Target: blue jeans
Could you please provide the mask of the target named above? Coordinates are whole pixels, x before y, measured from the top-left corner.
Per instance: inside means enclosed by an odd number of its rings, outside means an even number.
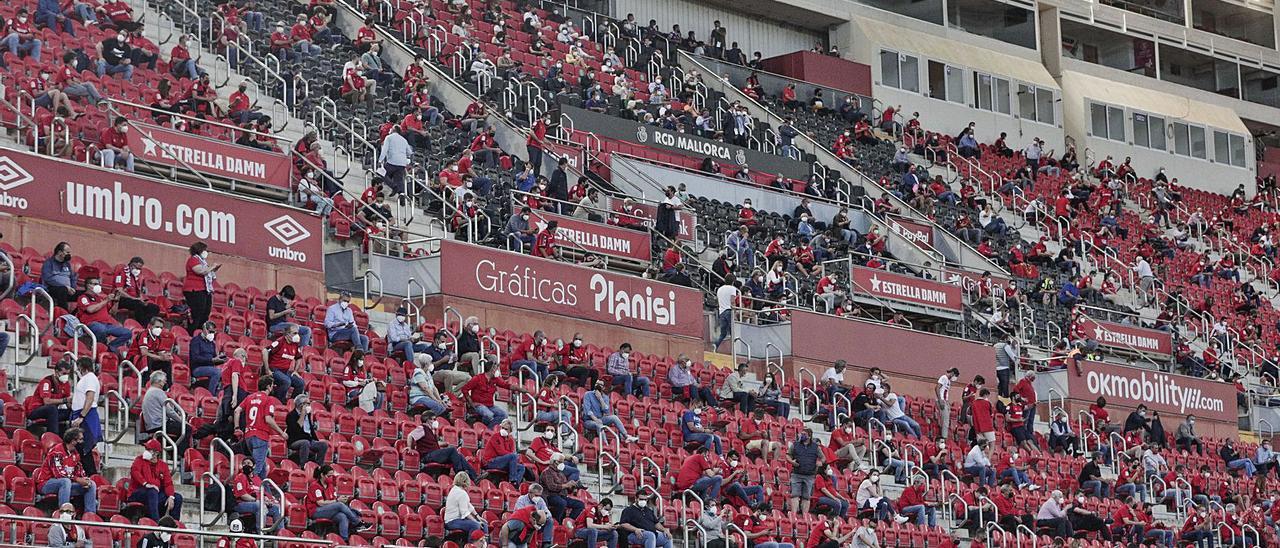
[[[921,428],[917,421],[908,416],[903,416],[891,420],[891,424],[899,426],[906,430],[911,435],[916,438],[921,437]]]
[[[922,505],[913,505],[903,508],[900,512],[900,514],[909,516],[914,515],[916,525],[921,526],[936,527],[936,510],[934,507]]]
[[[549,509],[556,522],[562,521],[566,516],[576,521],[586,507],[581,500],[561,495],[553,494],[546,497],[546,502]],[[555,523],[549,523],[553,528]],[[543,538],[548,538],[545,534]]]
[[[572,423],[572,414],[568,411],[552,411],[540,411],[535,414],[535,422],[542,423],[557,423],[562,421],[566,423]]]
[[[455,472],[465,472],[475,481],[477,477],[477,473],[460,453],[456,447],[450,446],[448,447],[443,447],[421,456],[421,463],[426,464],[449,464]]]
[[[1232,469],[1241,470],[1245,473],[1246,477],[1252,477],[1256,472],[1256,467],[1252,460],[1245,458],[1240,458],[1227,463],[1227,468]]]
[[[717,339],[714,344],[717,349],[722,343],[722,342],[730,337],[732,330],[732,309],[731,309],[718,313],[719,330],[719,334]]]
[[[37,11],[35,15],[35,19],[38,24],[46,27],[66,33],[73,37],[75,36],[74,26],[71,18],[63,17],[61,24],[58,24],[58,17],[62,15],[56,12],[44,11]]]
[[[109,64],[104,60],[98,60],[96,64],[96,72],[100,78],[109,75],[123,74],[123,80],[131,81],[134,72],[134,68],[132,64],[117,64],[113,65]]]
[[[273,395],[276,399],[282,402],[287,401],[289,397],[297,395],[304,392],[306,388],[305,382],[300,376],[277,369],[271,369],[271,375],[275,384]]]
[[[405,357],[404,361],[413,363],[415,352],[427,352],[430,348],[430,344],[423,342],[416,342],[405,340],[394,344],[391,350],[391,354],[397,351],[403,352]]]
[[[351,341],[355,348],[367,353],[369,350],[369,341],[368,337],[360,333],[356,327],[348,327],[344,328],[333,329],[328,332],[328,340],[331,344],[337,341]]]
[[[130,502],[139,502],[144,504],[147,510],[148,517],[158,521],[162,516],[160,510],[164,501],[167,497],[160,491],[154,488],[141,488],[134,491],[127,499]],[[172,507],[167,515],[171,517],[175,520],[180,520],[181,508],[183,500],[180,493],[175,492],[173,496],[174,500]]]
[[[94,334],[98,341],[104,343],[111,352],[118,353],[120,348],[128,345],[132,339],[132,332],[127,328],[118,324],[111,324],[100,322],[93,322],[86,327]]]
[[[479,530],[487,533],[488,529],[486,524],[482,522],[468,519],[455,519],[447,522],[443,525],[446,531],[460,531],[465,532],[468,539],[472,532]]]
[[[722,482],[721,476],[703,476],[693,483],[689,489],[695,493],[705,501],[718,500]]]
[[[312,331],[310,327],[296,324],[289,322],[283,322],[269,327],[269,333],[273,335],[286,331],[288,327],[297,325],[300,338],[300,346],[305,347],[311,346],[312,340]]]
[[[258,520],[262,522],[263,516],[271,518],[273,525],[279,522],[280,518],[280,510],[279,506],[272,504],[265,504],[266,508],[262,509],[257,501],[241,501],[236,503],[233,510],[238,513],[245,514],[243,513],[255,514]]]
[[[722,449],[720,437],[713,434],[697,432],[684,434],[683,441],[686,443],[696,443],[700,445],[711,447],[717,455],[722,454]]]
[[[775,415],[784,418],[789,417],[790,404],[787,402],[776,400],[761,400],[763,404],[773,409]]]
[[[642,531],[639,533],[631,533],[628,537],[628,541],[633,544],[639,544],[646,548],[672,548],[672,539],[667,534],[659,532]]]
[[[754,548],[794,548],[796,547],[791,543],[765,542],[763,543],[757,543]]]
[[[600,540],[604,540],[607,548],[617,548],[618,534],[616,530],[602,530],[583,527],[575,531],[574,537],[585,540],[586,548],[595,548]]]
[[[595,432],[597,437],[604,426],[608,426],[614,429],[618,435],[624,438],[630,437],[622,421],[615,415],[608,415],[602,419],[598,419],[584,416],[583,421],[584,427]]]
[[[266,460],[269,454],[269,442],[255,436],[250,436],[246,438],[246,443],[250,449],[251,457],[255,464],[255,474],[260,478],[265,478],[266,470]]]
[[[20,56],[26,54],[37,62],[40,58],[42,44],[41,40],[33,38],[23,41],[17,33],[10,33],[5,37],[4,41],[9,51],[16,56]]]
[[[1084,492],[1089,492],[1098,497],[1103,498],[1107,498],[1110,494],[1110,488],[1107,483],[1099,480],[1091,480],[1080,483],[1080,490]]]
[[[884,472],[892,473],[894,475],[896,483],[905,483],[906,476],[908,471],[906,462],[902,459],[890,458],[883,463],[882,468]]]
[[[211,395],[218,396],[221,388],[221,369],[216,366],[200,366],[191,371],[192,378],[208,378],[206,385]]]
[[[1137,483],[1127,483],[1115,486],[1114,491],[1117,496],[1121,497],[1136,496],[1141,500],[1146,501],[1147,497],[1147,489],[1145,484]]]
[[[760,505],[764,500],[764,490],[762,486],[755,485],[751,486],[745,486],[735,481],[725,488],[726,495],[744,500],[750,508],[754,508]]]
[[[989,466],[973,466],[971,467],[965,467],[964,471],[968,474],[975,476],[979,484],[982,485],[995,486],[996,475],[994,469]]]
[[[349,530],[351,523],[360,523],[360,515],[351,509],[347,504],[340,502],[333,502],[316,508],[311,517],[315,519],[326,519],[334,521],[337,526],[339,535],[346,541],[349,537]]]
[[[675,390],[687,397],[690,401],[699,400],[706,402],[709,406],[718,407],[718,399],[715,397],[710,388],[704,387],[697,384],[693,384],[687,386],[675,388]]]
[[[492,428],[500,423],[508,417],[507,413],[502,409],[496,406],[486,406],[474,404],[471,409],[480,417],[482,421],[488,428]]]
[[[526,469],[524,465],[519,462],[519,456],[513,453],[496,457],[484,464],[484,469],[489,470],[502,471],[506,473],[510,482],[514,485],[518,485],[523,481]]]
[[[429,410],[436,415],[440,415],[447,409],[445,405],[438,401],[432,399],[425,395],[421,395],[409,399],[410,407],[421,405],[425,406]]]
[[[893,513],[891,505],[887,497],[883,497],[879,501],[873,508],[869,499],[863,505],[861,509],[866,510],[874,510],[876,519],[882,521],[886,521],[890,519]]]
[[[999,473],[999,479],[1011,478],[1016,485],[1021,486],[1025,485],[1029,483],[1029,478],[1026,473],[1022,470],[1014,468],[1007,468]]]
[[[850,504],[845,500],[823,496],[817,498],[817,504],[819,505],[828,507],[834,510],[837,516],[843,518],[847,517]]]
[[[613,375],[612,380],[614,386],[622,385],[624,394],[627,395],[636,395],[646,397],[650,396],[650,380],[645,376],[625,374],[627,375]]]
[[[40,487],[39,492],[44,495],[57,494],[59,505],[68,503],[73,496],[83,495],[85,513],[96,512],[98,508],[97,491],[97,485],[90,480],[88,488],[74,482],[69,478],[55,478],[47,481]]]
[[[531,360],[515,360],[511,362],[511,375],[518,377],[520,369],[524,369],[534,376],[539,385],[542,379],[549,375],[549,370],[547,366]]]

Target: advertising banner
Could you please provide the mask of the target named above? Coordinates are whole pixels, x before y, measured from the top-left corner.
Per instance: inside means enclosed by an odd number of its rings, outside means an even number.
[[[1189,414],[1214,420],[1234,423],[1237,419],[1236,390],[1232,384],[1150,370],[1096,362],[1080,361],[1080,375],[1070,371],[1066,374],[1071,399],[1090,401],[1102,396],[1111,404],[1121,407],[1133,408],[1140,404],[1167,415],[1182,416]]]
[[[979,374],[992,379],[995,371],[992,347],[976,342],[891,326],[875,322],[857,320],[799,310],[792,312],[791,353],[797,357],[829,362],[845,359],[853,366],[862,368],[879,367],[891,376],[897,374],[934,380],[948,367],[958,367],[964,380]]]
[[[637,277],[623,275],[505,251],[446,240],[441,243],[441,275],[441,290],[443,294],[626,327],[687,337],[702,337],[702,293],[691,289]]]
[[[963,311],[963,291],[957,286],[876,269],[854,266],[852,274],[852,279],[855,292],[873,295],[882,299],[959,312]]]
[[[128,131],[127,136],[129,148],[139,160],[168,166],[183,167],[182,162],[199,172],[252,184],[290,189],[291,162],[285,155],[230,143],[148,124],[134,123],[141,131]]]
[[[588,252],[648,262],[651,258],[651,245],[648,233],[580,219],[539,210],[532,210],[530,222],[536,224],[540,230],[545,227],[548,221],[558,221],[557,236],[563,241],[572,241]],[[516,203],[512,207],[517,211],[520,204]]]
[[[207,242],[212,254],[224,254],[317,271],[323,270],[323,223],[319,216],[283,205],[237,197],[229,193],[164,182],[120,171],[108,170],[12,150],[0,149],[0,212],[41,219],[168,244],[188,246],[198,240]]]
[[[591,132],[603,137],[617,139],[687,156],[700,158],[709,157],[722,164],[730,165],[749,166],[752,170],[767,173],[779,173],[795,179],[807,179],[810,174],[810,165],[782,156],[701,137],[688,133],[666,130],[659,127],[561,104],[562,113],[573,119],[573,128],[578,131]]]
[[[928,225],[900,217],[888,215],[884,220],[891,230],[911,242],[921,246],[926,249],[932,249],[933,245],[933,228]]]
[[[1173,343],[1170,333],[1157,330],[1105,321],[1098,320],[1085,316],[1080,316],[1078,328],[1083,335],[1098,341],[1099,345],[1105,347],[1169,355],[1173,354]]]

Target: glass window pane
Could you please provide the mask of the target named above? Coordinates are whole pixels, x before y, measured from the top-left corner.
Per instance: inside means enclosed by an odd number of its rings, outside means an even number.
[[[1133,113],[1132,118],[1133,134],[1134,144],[1138,146],[1149,147],[1148,125],[1147,116],[1141,113]]]
[[[920,91],[919,82],[919,76],[918,59],[913,56],[903,55],[900,71],[900,75],[902,83],[902,89],[907,91],[916,92]]]
[[[1036,94],[1037,102],[1037,120],[1043,123],[1051,125],[1056,124],[1056,119],[1054,93],[1052,90],[1043,89],[1039,89]]]
[[[1231,134],[1229,138],[1230,156],[1232,165],[1239,167],[1246,167],[1245,144],[1245,139],[1243,136]]]
[[[1108,128],[1106,118],[1106,106],[1095,103],[1091,103],[1091,123],[1093,136],[1104,138],[1107,137]]]
[[[1165,122],[1163,118],[1155,116],[1148,116],[1148,122],[1150,143],[1150,148],[1163,151],[1167,150],[1166,133]]]
[[[996,111],[1006,114],[1011,114],[1010,95],[1010,84],[1008,80],[1004,79],[996,79],[996,85],[994,91],[996,95],[994,102],[996,106]]]
[[[1036,120],[1035,88],[1023,84],[1019,84],[1017,93],[1018,115],[1022,118],[1030,120]]]
[[[1196,158],[1205,159],[1207,154],[1206,149],[1206,139],[1205,128],[1196,126],[1191,126],[1190,131],[1191,155]]]
[[[1120,141],[1125,141],[1124,118],[1123,110],[1116,107],[1108,107],[1107,120],[1108,118],[1108,134],[1110,139]]]
[[[887,87],[900,88],[898,53],[892,51],[882,50],[881,55],[882,83]]]
[[[1179,155],[1190,156],[1190,147],[1188,131],[1188,127],[1185,123],[1175,122],[1173,124],[1174,148],[1174,152]]]
[[[948,66],[946,69],[947,91],[948,100],[952,102],[961,103],[965,103],[964,92],[964,70],[957,67]]]
[[[1217,163],[1228,164],[1230,160],[1228,143],[1229,139],[1226,133],[1219,131],[1213,131],[1214,159]]]

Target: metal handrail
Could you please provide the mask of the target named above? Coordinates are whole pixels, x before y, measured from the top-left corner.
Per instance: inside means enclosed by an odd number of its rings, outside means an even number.
[[[162,405],[163,410],[166,416],[170,408],[176,410],[180,418],[181,423],[181,427],[176,438],[169,435],[167,418],[163,420],[161,427],[162,441],[166,443],[166,450],[168,445],[172,445],[172,453],[171,464],[174,470],[180,470],[181,461],[178,452],[177,440],[181,439],[186,435],[188,426],[187,421],[187,415],[177,401],[171,398],[166,398]]]
[[[1032,529],[1023,524],[1019,524],[1015,530],[1016,542],[1019,548],[1021,547],[1023,534],[1029,535],[1032,548],[1038,548],[1038,538]]]
[[[208,527],[213,525],[219,521],[224,512],[220,511],[214,514],[213,520],[205,521],[205,505],[203,501],[207,500],[207,485],[206,480],[210,481],[219,487],[218,492],[220,499],[219,508],[227,508],[227,489],[221,480],[211,471],[207,471],[202,473],[197,486],[201,503],[196,505],[198,508],[198,521],[202,527]]]
[[[77,323],[74,327],[72,340],[73,344],[71,352],[75,359],[79,359],[80,336],[82,331],[88,334],[91,341],[90,352],[92,357],[96,361],[97,357],[91,354],[97,350],[98,342],[96,334],[83,323]]]
[[[266,526],[266,511],[265,494],[269,487],[278,496],[277,500],[280,506],[279,519],[283,519],[287,515],[287,508],[288,502],[282,489],[272,479],[268,478],[262,480],[257,491],[259,510],[257,517],[259,531],[265,530]]]
[[[597,482],[596,497],[604,498],[606,491],[604,487],[604,469],[606,460],[612,462],[614,470],[620,472],[622,468],[620,463],[614,455],[602,449],[598,454],[599,458],[597,461]]]
[[[363,281],[363,301],[362,306],[365,310],[374,309],[381,300],[383,296],[383,286],[382,281],[379,275],[371,269],[366,269]],[[376,301],[370,301],[369,297],[370,293],[369,285],[369,281],[371,277],[378,282],[377,298]]]
[[[140,395],[143,394],[144,378],[139,368],[135,366],[132,360],[124,359],[119,362],[117,366],[117,386],[123,388],[126,376],[125,373],[131,373],[136,383],[137,387],[136,394]]]

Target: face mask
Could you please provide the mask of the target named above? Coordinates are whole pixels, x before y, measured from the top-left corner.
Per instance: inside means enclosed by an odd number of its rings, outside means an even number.
[[[358,360],[357,359],[356,366],[359,367],[364,367],[365,363],[366,362],[362,359]]]
[[[170,541],[171,537],[170,533],[165,532],[159,535],[162,541],[166,543]]]
[[[447,349],[449,345],[449,343],[445,342],[440,342],[436,344],[437,347],[443,350],[443,349]]]
[[[640,508],[645,508],[647,505],[647,500],[640,500],[635,504]]]
[[[74,519],[74,513],[72,512],[61,512],[60,515],[61,519],[66,520],[70,520]]]
[[[100,284],[95,284],[90,288],[92,293],[96,294],[100,294],[102,292],[102,288]]]
[[[58,381],[62,383],[64,383],[69,382],[70,376],[69,374],[65,374],[58,376]]]
[[[562,462],[556,465],[557,472],[558,471],[563,471],[565,468],[565,464]]]
[[[880,475],[878,474],[874,474],[870,475],[870,480],[874,483],[878,483],[880,479]]]
[[[1086,497],[1084,496],[1078,496],[1076,500],[1077,500],[1078,503],[1083,504],[1085,501]]]
[[[158,337],[160,334],[162,330],[160,327],[153,327],[149,330],[152,337]]]
[[[396,318],[397,321],[402,323],[406,322],[407,318],[405,315],[397,315]]]
[[[581,347],[583,343],[580,339],[575,339],[572,344],[575,348],[580,347]]]
[[[701,415],[703,411],[703,409],[701,408],[694,408],[693,411],[695,415]]]
[[[137,268],[131,268],[130,273],[134,276],[139,276],[141,272],[141,269]],[[47,78],[47,74],[45,77]]]
[[[474,333],[479,333],[480,329],[481,328],[477,325],[472,325],[470,329]]]
[[[939,450],[944,450],[945,448],[945,444],[943,443],[938,443],[937,446]]]
[[[629,352],[623,352],[621,355],[622,359],[626,360],[629,359]]]
[[[499,430],[500,435],[504,437],[508,436],[511,433],[506,429],[504,428]]]
[[[142,453],[142,458],[145,460],[151,460],[153,456],[154,455],[152,451],[148,450],[144,450]]]
[[[528,215],[522,215],[521,218],[522,220],[527,222],[529,220],[530,216]]]
[[[300,341],[300,334],[296,334],[291,335],[291,339],[290,337],[291,342],[295,343],[299,343]]]
[[[208,251],[207,250],[201,252],[200,257],[203,259],[207,259],[208,255]]]
[[[349,306],[349,302],[343,301],[339,303],[341,309],[346,310]]]
[[[206,333],[204,336],[206,340],[211,342],[214,341],[215,337],[215,333]]]

